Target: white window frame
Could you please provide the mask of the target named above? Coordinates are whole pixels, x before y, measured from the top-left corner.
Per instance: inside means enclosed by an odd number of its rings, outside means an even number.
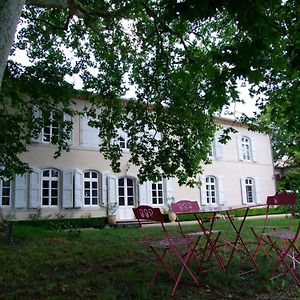
[[[120,207],[129,206],[134,206],[136,201],[136,195],[137,197],[136,188],[135,179],[131,177],[125,177],[127,176],[118,178],[118,202]],[[120,199],[123,198],[124,198],[124,203],[122,204],[120,204]],[[128,180],[132,180],[132,186],[130,185],[128,185]],[[120,180],[124,179],[123,180],[124,184],[122,185],[120,184]],[[132,198],[132,204],[129,204],[129,199]],[[132,188],[132,195],[130,195],[129,190],[131,190]],[[120,194],[120,192],[122,188],[124,192],[122,196],[122,191]]]
[[[41,170],[41,206],[44,207],[55,207],[59,206],[60,192],[60,175],[61,175],[59,170],[52,168],[49,168]],[[46,198],[43,193],[44,190],[48,190],[48,202],[47,204],[43,204],[43,198]],[[51,183],[53,182],[57,182],[57,188],[52,188]],[[57,204],[52,204],[52,198],[55,198],[53,197],[57,198]],[[46,188],[45,189],[43,185],[44,181],[48,181],[48,187]],[[53,191],[56,190],[57,190],[57,196],[52,197]],[[44,172],[49,171],[49,176],[45,176],[44,173]],[[57,172],[57,177],[52,175],[52,172]]]
[[[0,207],[9,207],[11,206],[12,196],[12,181],[5,178],[3,179],[2,179],[0,183],[1,193],[1,198]],[[8,196],[4,195],[4,189],[9,189],[9,194]],[[8,204],[3,204],[3,202],[4,198],[8,198]],[[10,186],[5,186],[6,183],[10,184],[8,185]]]
[[[98,172],[94,170],[88,170],[83,172],[83,194],[84,192],[83,199],[83,205],[86,206],[98,206],[100,202],[99,182],[100,176],[99,172]],[[86,188],[85,183],[89,183],[89,188]],[[96,203],[93,203],[93,198],[95,198],[97,199]],[[94,186],[93,188],[93,183],[96,183],[96,189]],[[86,200],[87,198],[89,201],[89,203],[87,205]],[[96,174],[97,177],[94,177],[91,175]],[[85,177],[86,174],[89,174],[89,177]],[[93,195],[93,192],[96,192],[96,196]],[[89,192],[89,195],[87,195],[87,192]]]
[[[152,205],[163,205],[164,203],[165,194],[164,189],[163,179],[159,180],[161,181],[153,182],[151,182],[151,201]]]
[[[127,151],[131,150],[130,149],[129,144],[130,138],[128,134],[121,129],[118,129],[118,143],[121,149]]]
[[[55,137],[59,138],[60,130],[59,124],[54,120],[53,116],[55,112],[51,112],[49,118],[49,124],[42,128],[42,143],[50,144],[52,140],[53,137]],[[47,133],[46,135],[45,130],[47,129],[49,130],[49,134]],[[49,138],[44,137],[47,135]],[[64,117],[62,116],[61,116],[62,118]],[[56,132],[56,133],[54,132],[55,130]]]
[[[251,204],[256,203],[256,199],[255,184],[255,180],[252,178],[248,177],[246,178],[245,179],[245,185],[246,199],[246,203]]]
[[[251,142],[250,138],[246,137],[247,136],[242,136],[241,139],[242,157],[244,161],[251,161],[252,159],[252,151]]]
[[[205,181],[206,199],[206,204],[209,205],[217,205],[218,201],[218,193],[217,178],[214,176],[213,176],[210,175],[205,177]],[[213,182],[210,181],[213,180]]]

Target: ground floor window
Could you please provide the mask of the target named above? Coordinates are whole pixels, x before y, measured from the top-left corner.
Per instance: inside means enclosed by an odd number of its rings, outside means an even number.
[[[47,169],[42,171],[42,205],[45,206],[57,206],[58,204],[59,188],[59,171],[52,169]]]
[[[162,180],[157,182],[152,182],[151,194],[152,196],[152,204],[163,204],[163,195],[164,197],[163,188],[163,182]]]
[[[93,171],[87,171],[85,172],[84,173],[84,205],[98,205],[99,193],[99,186],[98,184],[99,180],[99,176],[97,172]]]
[[[208,176],[205,178],[206,192],[206,200],[207,204],[214,204],[217,202],[216,195],[217,195],[216,192],[217,192],[216,179],[214,176]]]
[[[126,205],[130,206],[134,206],[135,193],[134,180],[134,179],[126,177],[122,177],[124,178],[119,178],[118,182],[119,202],[119,206],[126,206]]]
[[[1,191],[1,205],[4,206],[10,206],[11,202],[11,181],[7,180],[8,179],[4,179],[2,180]]]
[[[254,180],[251,178],[246,178],[245,181],[245,185],[246,195],[247,203],[254,203],[255,201],[254,183]]]

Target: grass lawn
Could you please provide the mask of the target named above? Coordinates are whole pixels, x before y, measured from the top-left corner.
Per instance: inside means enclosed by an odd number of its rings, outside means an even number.
[[[14,228],[15,245],[7,245],[0,239],[0,299],[147,299],[170,299],[170,294],[173,284],[165,273],[160,273],[154,286],[150,287],[148,283],[155,265],[155,261],[147,248],[143,247],[141,243],[141,231],[137,228],[115,228],[75,231],[48,231],[44,229],[17,224]],[[292,282],[289,276],[282,277],[273,281],[267,279],[272,266],[269,261],[262,256],[258,257],[260,267],[259,271],[243,276],[236,276],[236,270],[243,270],[248,268],[248,259],[238,255],[227,273],[223,273],[217,268],[212,269],[209,273],[199,275],[200,287],[195,287],[186,275],[172,299],[300,299],[300,291]],[[248,226],[262,223],[262,219],[257,220],[248,220],[245,225],[243,233],[247,241],[254,241]],[[230,237],[231,231],[227,220],[219,220],[215,226],[223,230],[222,236]],[[288,219],[276,219],[276,224],[288,224]],[[158,236],[158,229],[154,227],[148,229],[152,234]],[[187,230],[196,229],[196,225],[185,225]],[[176,230],[172,225],[171,230]]]

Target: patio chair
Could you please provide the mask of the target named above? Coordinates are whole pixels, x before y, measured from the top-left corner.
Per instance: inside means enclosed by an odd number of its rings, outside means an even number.
[[[184,269],[189,274],[196,286],[200,286],[198,280],[188,265],[193,255],[193,241],[190,240],[183,237],[175,238],[170,235],[165,226],[163,220],[163,216],[159,208],[154,208],[146,205],[142,205],[133,209],[134,214],[139,224],[143,234],[143,238],[146,246],[149,247],[157,260],[157,266],[153,273],[151,281],[152,285],[155,281],[158,273],[162,268],[174,282],[174,285],[171,294],[173,296],[181,280]],[[148,234],[144,221],[153,221],[159,223],[164,237],[162,240],[153,240],[153,237]],[[176,276],[171,265],[171,264],[167,259],[171,255],[179,261],[180,268]]]
[[[296,198],[295,194],[291,193],[283,192],[285,193],[277,193],[273,196],[268,196],[267,198],[265,219],[262,226],[254,226],[250,228],[256,239],[256,248],[254,254],[255,258],[261,249],[269,259],[270,257],[270,253],[274,246],[267,248],[266,246],[270,244],[266,241],[264,233],[270,230],[278,230],[282,229],[291,230],[292,225],[293,223],[294,209],[296,202]],[[275,206],[289,206],[290,218],[289,226],[282,226],[272,225],[269,217],[270,215],[270,207]]]
[[[296,231],[277,231],[265,232],[264,235],[267,239],[270,246],[274,249],[277,256],[277,262],[270,275],[271,280],[278,277],[289,273],[296,284],[300,288],[300,277],[297,276],[296,268],[300,263],[299,258],[300,260],[300,252],[297,243],[299,241],[300,225],[300,220]],[[282,267],[285,269],[284,272],[276,276],[275,273],[279,271],[280,267]],[[279,241],[281,243],[275,243]],[[280,244],[280,246],[277,245]],[[299,275],[299,269],[298,272]]]
[[[211,256],[213,252],[213,247],[217,247],[217,243],[219,238],[222,231],[220,230],[204,229],[201,222],[202,222],[197,215],[199,213],[200,209],[199,205],[197,201],[185,200],[180,200],[171,204],[172,210],[176,213],[177,217],[177,221],[182,235],[189,238],[191,237],[195,237],[196,241],[194,244],[194,253],[198,254],[199,252],[201,255],[201,259],[199,265],[202,266],[202,261],[208,261]],[[192,232],[187,232],[183,230],[182,225],[180,221],[180,214],[194,214],[196,222],[197,220],[199,227],[198,231]],[[202,236],[209,236],[212,234],[216,234],[215,238],[210,240],[212,241],[212,245],[210,245],[207,239],[204,247],[196,247],[199,243]],[[208,255],[205,260],[205,254],[208,253]]]

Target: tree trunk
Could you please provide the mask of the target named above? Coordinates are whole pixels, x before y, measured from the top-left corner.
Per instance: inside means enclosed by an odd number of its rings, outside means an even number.
[[[4,2],[0,7],[0,66],[0,90],[2,84],[3,76],[9,54],[13,43],[16,30],[19,19],[21,15],[22,10],[26,0],[9,0]]]

